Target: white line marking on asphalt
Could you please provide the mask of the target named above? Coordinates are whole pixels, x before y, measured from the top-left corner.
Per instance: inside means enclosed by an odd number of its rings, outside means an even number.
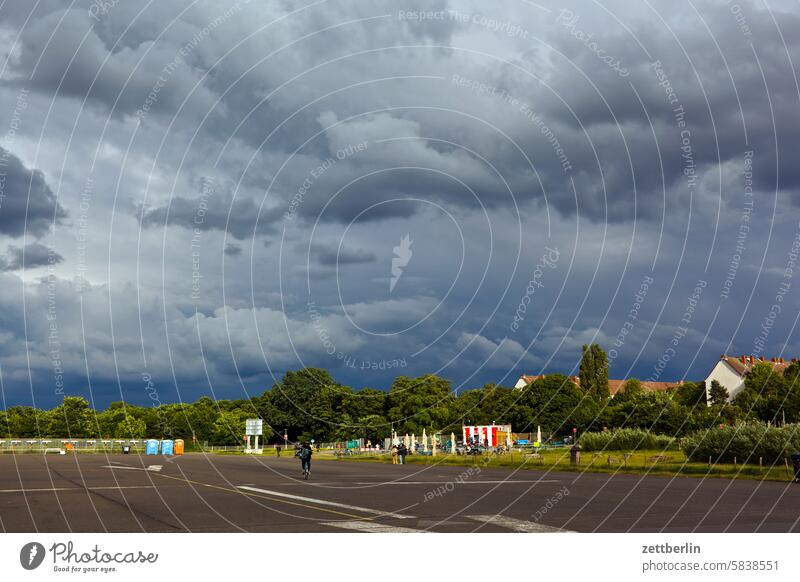
[[[507,517],[500,515],[472,515],[467,517],[474,520],[507,528],[518,532],[527,533],[575,533],[571,531],[534,522]]]
[[[59,488],[40,488],[18,489],[6,489],[0,490],[0,493],[23,493],[44,492],[67,491],[84,491],[84,488],[72,487],[63,487]],[[88,487],[87,490],[105,490],[128,489],[152,488],[152,485],[144,485],[140,486],[110,486]]]
[[[105,466],[101,466],[102,468],[117,469],[129,470],[148,471],[160,472],[164,466],[161,465],[150,465],[146,468],[138,467],[126,466],[128,465],[122,466],[116,466],[109,465]]]
[[[395,481],[373,482],[357,482],[356,485],[444,485],[448,483],[457,483],[452,481]],[[465,480],[458,483],[459,485],[474,484],[519,484],[556,483],[561,482],[558,480],[540,480],[536,481],[518,480],[467,481]]]
[[[300,496],[276,491],[247,486],[238,486],[237,488],[265,494],[267,495],[303,501],[323,505],[353,510],[388,517],[392,517],[402,519],[414,519],[413,516],[378,510],[340,503],[319,499]]]
[[[391,526],[373,522],[361,521],[343,521],[341,522],[323,522],[322,525],[338,528],[353,530],[369,533],[428,533],[423,530],[418,530],[410,528]]]

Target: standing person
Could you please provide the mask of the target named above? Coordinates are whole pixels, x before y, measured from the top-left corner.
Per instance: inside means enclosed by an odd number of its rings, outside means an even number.
[[[313,452],[311,446],[307,443],[303,443],[298,452],[298,456],[301,461],[301,468],[304,480],[307,480],[310,474],[310,469],[311,459]]]
[[[276,447],[275,448],[277,457],[280,457],[281,453],[281,449],[282,450],[280,445],[276,445]]]
[[[400,443],[398,447],[398,452],[399,464],[405,464],[405,457],[408,451],[404,443]]]
[[[393,445],[391,450],[392,464],[398,464],[398,456],[399,452],[398,447],[397,445]]]

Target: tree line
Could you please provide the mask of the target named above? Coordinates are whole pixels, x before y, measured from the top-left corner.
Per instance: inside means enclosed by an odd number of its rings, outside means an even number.
[[[241,444],[246,418],[263,417],[266,440],[281,442],[285,431],[291,442],[313,438],[323,443],[362,437],[376,442],[393,434],[421,434],[423,430],[460,433],[461,424],[510,424],[515,432],[535,432],[538,426],[555,438],[571,433],[574,428],[581,432],[623,427],[644,429],[677,437],[700,429],[747,420],[758,420],[776,423],[800,421],[800,363],[792,363],[781,376],[766,363],[756,365],[745,380],[745,388],[733,402],[727,402],[727,394],[720,385],[709,386],[708,407],[705,382],[686,382],[666,391],[646,391],[639,380],[630,378],[612,399],[609,394],[607,357],[599,345],[584,346],[579,375],[580,386],[561,374],[547,375],[521,390],[489,384],[455,394],[449,381],[434,375],[396,378],[388,391],[367,388],[356,390],[336,382],[328,371],[316,367],[286,372],[282,379],[260,395],[240,400],[213,400],[205,396],[192,403],[163,404],[156,407],[142,407],[115,401],[104,411],[95,411],[83,397],[67,396],[60,405],[48,411],[19,405],[0,412],[0,428],[6,437],[107,438],[184,438],[221,445]]]

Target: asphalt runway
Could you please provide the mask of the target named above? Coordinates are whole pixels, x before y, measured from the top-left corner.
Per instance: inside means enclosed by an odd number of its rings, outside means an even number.
[[[0,529],[5,532],[174,532],[533,532],[800,532],[800,485],[789,483],[541,471],[412,465],[398,466],[378,463],[325,460],[314,457],[310,481],[299,480],[299,461],[290,458],[190,454],[169,459],[159,456],[82,454],[65,455],[0,454]]]

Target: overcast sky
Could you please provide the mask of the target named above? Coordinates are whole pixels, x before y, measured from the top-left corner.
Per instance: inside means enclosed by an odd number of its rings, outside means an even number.
[[[68,1],[4,2],[0,8],[0,373],[4,404],[54,405],[63,395],[84,395],[100,407],[119,399],[138,404],[258,395],[286,370],[319,365],[349,386],[387,388],[396,375],[441,374],[460,390],[492,382],[511,386],[521,373],[576,372],[582,343],[598,342],[610,353],[612,378],[703,379],[722,353],[791,357],[800,354],[796,330],[800,289],[793,253],[800,249],[800,82],[800,17],[797,3],[742,1],[657,2],[403,1]]]

